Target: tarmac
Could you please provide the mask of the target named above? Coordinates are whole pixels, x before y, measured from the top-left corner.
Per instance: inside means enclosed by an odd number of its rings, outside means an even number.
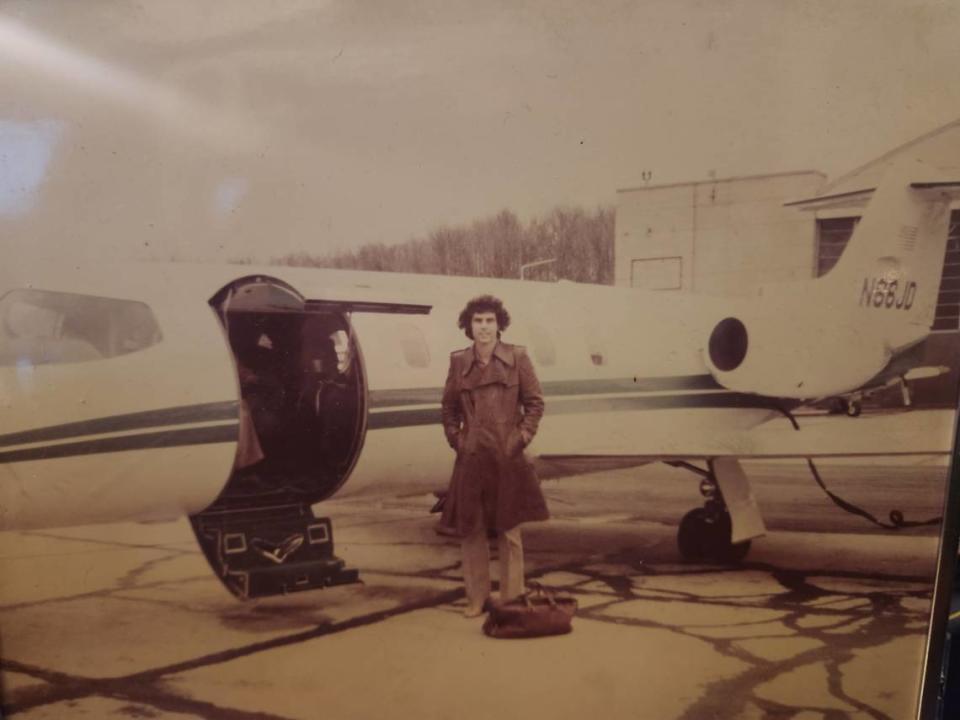
[[[315,510],[333,519],[337,554],[358,570],[363,583],[241,603],[214,578],[185,520],[151,525],[131,523],[0,534],[0,621],[4,709],[8,715],[26,720],[73,718],[203,718],[212,720],[552,718],[637,718],[654,720],[863,718],[901,720],[914,716],[929,617],[939,527],[931,526],[895,531],[880,529],[833,506],[798,463],[750,463],[747,468],[769,528],[741,565],[718,566],[684,563],[676,550],[676,525],[683,513],[699,504],[696,476],[657,464],[544,482],[554,519],[524,528],[528,578],[574,595],[580,604],[571,635],[527,640],[494,640],[481,633],[482,619],[462,618],[463,597],[457,541],[436,534],[431,495],[359,497],[322,503]],[[843,464],[821,469],[831,488],[880,516],[897,507],[911,520],[939,515],[947,469],[942,463],[913,459],[892,464]]]

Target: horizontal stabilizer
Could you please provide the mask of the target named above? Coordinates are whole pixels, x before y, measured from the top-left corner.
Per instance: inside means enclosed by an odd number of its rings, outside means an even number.
[[[920,366],[909,369],[903,376],[904,380],[910,381],[933,378],[946,374],[951,370],[946,366]]]

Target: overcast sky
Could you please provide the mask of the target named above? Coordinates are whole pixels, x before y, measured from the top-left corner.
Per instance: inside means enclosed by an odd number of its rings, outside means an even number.
[[[154,2],[9,0],[0,5],[0,243],[136,256],[223,259],[247,256],[260,259],[295,251],[318,253],[374,241],[392,243],[509,208],[525,219],[561,204],[614,204],[616,188],[641,185],[643,171],[652,173],[652,184],[812,169],[836,176],[960,115],[960,3],[952,1],[729,2],[677,0],[579,2],[329,1],[166,0]]]

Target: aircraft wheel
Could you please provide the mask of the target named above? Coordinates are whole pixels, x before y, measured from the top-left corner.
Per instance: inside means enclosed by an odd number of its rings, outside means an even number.
[[[751,541],[747,540],[735,544],[731,542],[732,532],[732,523],[728,512],[724,511],[716,520],[715,535],[716,543],[713,548],[711,559],[718,562],[727,563],[737,563],[743,561],[751,548]]]
[[[849,400],[845,406],[845,410],[846,414],[850,417],[857,417],[861,414],[862,410],[862,405],[860,401],[856,400]]]
[[[748,554],[751,544],[749,540],[734,544],[731,541],[732,528],[729,513],[725,511],[719,512],[711,512],[704,508],[697,508],[687,513],[683,518],[678,529],[678,547],[682,557],[687,560],[727,563],[741,562]]]
[[[704,508],[697,508],[687,513],[681,520],[678,530],[677,541],[681,556],[686,560],[697,561],[705,559],[708,543],[709,525],[706,519],[707,513]]]

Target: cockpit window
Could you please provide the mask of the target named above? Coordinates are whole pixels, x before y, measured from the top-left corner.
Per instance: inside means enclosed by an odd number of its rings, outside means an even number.
[[[399,334],[401,346],[405,361],[410,367],[423,368],[429,367],[430,359],[429,348],[422,332],[419,328],[411,324],[403,323],[399,328]]]
[[[70,363],[109,358],[140,351],[161,341],[163,335],[151,309],[142,302],[19,288],[0,297],[0,366]]]

